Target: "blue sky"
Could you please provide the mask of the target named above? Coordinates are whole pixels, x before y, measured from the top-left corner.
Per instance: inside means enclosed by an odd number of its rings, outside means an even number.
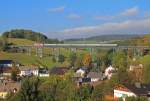
[[[95,36],[103,34],[145,34],[150,33],[150,0],[1,0],[0,3],[0,33],[13,29],[20,28],[29,29],[33,29],[31,30],[42,32],[48,36],[54,38],[64,39],[65,38],[80,38],[84,37]]]

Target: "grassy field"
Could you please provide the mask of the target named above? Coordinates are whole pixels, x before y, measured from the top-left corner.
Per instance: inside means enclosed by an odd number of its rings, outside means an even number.
[[[140,59],[141,63],[146,64],[146,63],[150,63],[150,55],[147,55],[145,56]]]
[[[13,43],[15,45],[31,45],[35,43],[35,42],[30,40],[24,39],[12,38],[8,38],[8,42],[11,43]]]
[[[46,67],[50,68],[59,66],[62,67],[69,66],[69,61],[68,63],[69,56],[71,52],[71,51],[63,48],[62,49],[61,48],[59,52],[61,52],[59,53],[65,56],[65,62],[61,64],[62,63],[54,62],[52,60],[52,56],[53,58],[52,54],[53,56],[55,51],[56,53],[56,50],[52,52],[52,49],[44,49],[44,54],[43,58],[38,58],[40,57],[35,56],[35,52],[33,51],[31,56],[29,55],[26,54],[28,53],[14,53],[0,52],[0,57],[1,61],[3,59],[7,59],[11,60],[10,59],[18,62],[24,65],[30,65],[32,64],[41,66],[39,65],[41,65],[45,67]],[[79,50],[75,53],[77,53],[77,56],[81,56],[81,54],[85,54],[89,51],[83,50]]]
[[[54,63],[52,60],[52,57],[48,56],[50,57],[47,56],[47,57],[40,58],[34,55],[30,56],[26,54],[20,53],[10,53],[2,52],[1,51],[0,56],[1,61],[2,59],[6,59],[10,60],[10,59],[18,62],[24,65],[31,65],[32,64],[40,66],[44,66],[49,68],[57,66],[62,66],[60,67],[67,66],[70,64],[66,61],[63,63],[62,64],[57,62]]]

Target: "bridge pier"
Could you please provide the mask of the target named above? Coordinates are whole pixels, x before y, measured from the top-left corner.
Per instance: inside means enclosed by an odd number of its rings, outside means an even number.
[[[43,56],[43,48],[42,47],[38,48],[37,46],[36,51],[36,56],[40,57],[41,59]]]
[[[60,48],[53,48],[53,52],[54,56],[56,59],[57,62],[58,60],[58,58],[60,54]]]
[[[133,48],[133,55],[134,57],[138,56],[138,57],[143,55],[142,50],[141,48]]]
[[[131,49],[133,50],[133,58],[136,58],[137,56],[137,52],[136,48]]]
[[[75,52],[77,52],[77,48],[70,48],[71,52],[77,53]]]
[[[116,50],[116,48],[112,48],[112,50],[113,56],[115,54]]]
[[[90,52],[91,57],[93,53],[93,49],[91,48],[89,48]]]
[[[80,49],[85,48],[83,49],[88,48],[89,48],[89,51],[91,52],[89,52],[92,56],[93,52],[93,49],[97,48],[106,49],[111,49],[113,50],[113,54],[114,54],[116,50],[129,49],[131,49],[133,52],[133,56],[136,56],[138,53],[138,55],[142,55],[142,53],[140,49],[140,48],[144,48],[143,49],[142,51],[146,49],[150,49],[150,47],[148,46],[119,46],[116,44],[37,44],[39,43],[32,45],[17,46],[13,45],[15,46],[10,46],[10,48],[17,47],[22,48],[20,49],[24,49],[26,50],[28,55],[31,55],[32,50],[30,49],[35,48],[36,52],[36,56],[43,57],[43,49],[44,47],[48,48],[57,48],[57,51],[56,51],[53,49],[53,53],[55,53],[55,55],[59,55],[60,51],[60,48],[65,48],[69,49],[70,52],[72,48],[72,51],[76,52],[77,50],[77,48],[82,48]],[[137,50],[138,49],[140,50]]]
[[[94,60],[94,56],[95,48],[90,48],[89,51],[90,49],[90,54],[93,62]]]
[[[32,49],[29,47],[25,50],[27,50],[27,55],[31,56]]]

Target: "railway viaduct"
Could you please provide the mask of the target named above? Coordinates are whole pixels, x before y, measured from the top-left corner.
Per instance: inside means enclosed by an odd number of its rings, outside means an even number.
[[[50,48],[54,50],[52,51],[59,51],[60,48],[66,48],[71,50],[75,52],[77,49],[89,48],[91,55],[93,51],[93,49],[112,49],[114,51],[120,49],[126,50],[131,49],[133,49],[134,53],[141,50],[150,49],[150,47],[148,46],[120,46],[117,44],[39,44],[37,43],[33,45],[17,45],[11,46],[12,48],[15,47],[22,49],[25,49],[27,51],[28,55],[32,55],[31,54],[32,49],[36,49],[36,55],[40,57],[43,57],[43,49],[46,48]],[[59,55],[59,52],[58,53]]]

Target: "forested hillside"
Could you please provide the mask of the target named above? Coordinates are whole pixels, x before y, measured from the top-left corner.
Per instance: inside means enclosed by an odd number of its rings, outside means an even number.
[[[62,43],[62,42],[56,39],[50,39],[45,35],[44,34],[39,32],[35,32],[31,30],[19,29],[12,29],[14,30],[7,31],[2,34],[2,37],[9,38],[13,38],[26,39],[37,42],[48,43]]]
[[[76,41],[80,42],[83,41],[88,42],[92,42],[90,41],[97,43],[98,42],[109,41],[113,42],[111,41],[121,40],[125,40],[132,39],[133,38],[142,36],[143,35],[138,35],[130,34],[132,35],[128,34],[128,35],[125,34],[123,35],[124,34],[120,35],[115,34],[117,35],[109,34],[111,35],[105,35],[95,36],[87,38],[81,39],[83,38],[79,39],[66,39],[65,42],[78,42]]]
[[[131,45],[144,46],[150,46],[150,35],[148,34],[146,35],[140,36],[133,38],[125,40],[120,40],[113,42],[118,44],[121,45]]]

